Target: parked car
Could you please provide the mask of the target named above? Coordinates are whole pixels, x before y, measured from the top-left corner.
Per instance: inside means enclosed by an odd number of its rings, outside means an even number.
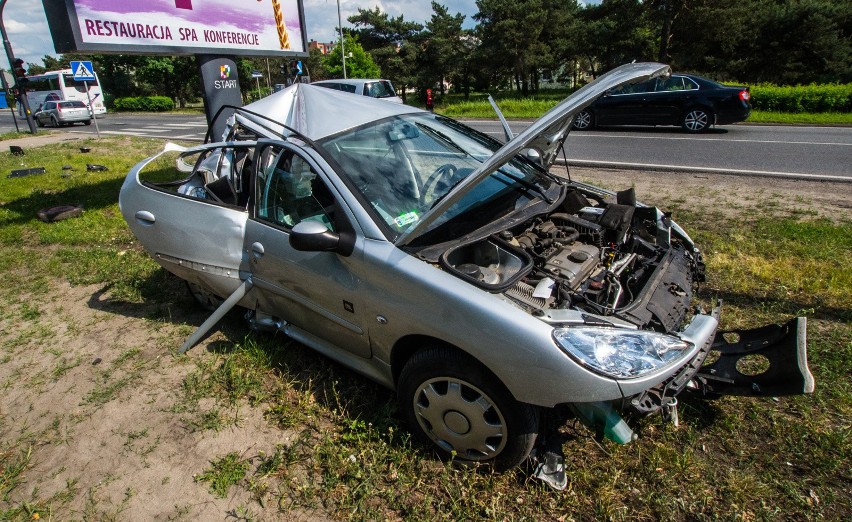
[[[91,125],[91,113],[85,104],[81,101],[46,101],[34,114],[33,116],[39,126],[51,125],[53,127],[58,127],[66,125],[71,125],[79,122],[87,125]]]
[[[574,122],[574,130],[588,130],[598,126],[621,125],[670,125],[681,126],[686,132],[695,133],[705,131],[713,125],[722,125],[745,121],[751,113],[750,88],[726,86],[699,76],[675,74],[668,77],[662,77],[611,89],[584,110],[578,113]]]
[[[663,211],[637,202],[631,189],[615,193],[553,174],[549,170],[578,113],[606,90],[668,73],[662,64],[629,64],[608,73],[573,94],[505,145],[452,119],[412,107],[349,95],[300,83],[235,111],[223,141],[187,149],[170,146],[161,154],[179,154],[173,174],[166,176],[167,156],[150,157],[131,168],[119,195],[120,211],[144,248],[166,269],[186,281],[198,300],[216,312],[183,344],[182,351],[192,346],[235,304],[247,308],[253,328],[280,331],[397,392],[400,410],[415,435],[445,455],[506,470],[526,460],[535,447],[540,460],[535,474],[557,488],[566,484],[557,449],[543,447],[566,418],[575,417],[601,435],[624,444],[636,438],[628,419],[658,411],[676,419],[677,395],[689,389],[705,397],[728,393],[771,396],[812,392],[814,384],[806,363],[805,319],[736,333],[740,341],[716,332],[721,307],[702,312],[693,300],[693,285],[705,278],[703,256],[686,232]],[[746,376],[736,370],[738,361],[746,355],[767,357],[770,370]]]
[[[314,85],[360,95],[391,101],[402,104],[402,100],[396,93],[390,80],[379,79],[335,79],[318,81],[311,83]]]

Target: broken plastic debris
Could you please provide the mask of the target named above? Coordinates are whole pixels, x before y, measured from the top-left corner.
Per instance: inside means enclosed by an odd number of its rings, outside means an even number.
[[[37,213],[39,219],[45,222],[54,222],[74,217],[79,217],[83,211],[83,207],[75,205],[60,205],[39,210]]]
[[[11,171],[7,178],[14,178],[27,176],[32,175],[45,173],[45,167],[35,167],[37,168],[20,169]]]
[[[87,171],[105,171],[109,170],[107,166],[96,164],[87,164]]]

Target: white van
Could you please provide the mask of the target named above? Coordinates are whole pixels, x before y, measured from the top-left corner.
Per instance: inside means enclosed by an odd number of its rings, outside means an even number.
[[[396,94],[391,82],[384,79],[334,79],[313,82],[312,85],[315,85],[347,92],[386,100],[398,103],[402,103],[402,99]]]

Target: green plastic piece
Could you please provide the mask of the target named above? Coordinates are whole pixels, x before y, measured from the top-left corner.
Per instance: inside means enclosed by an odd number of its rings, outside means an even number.
[[[574,403],[571,406],[578,418],[588,427],[593,430],[599,435],[601,434],[608,439],[619,444],[627,444],[637,439],[638,437],[614,408],[612,404],[608,402],[595,402],[591,403]]]

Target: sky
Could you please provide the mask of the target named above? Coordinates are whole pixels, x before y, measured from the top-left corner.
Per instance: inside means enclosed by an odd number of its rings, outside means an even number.
[[[7,0],[3,15],[3,19],[15,56],[29,63],[42,64],[42,57],[46,55],[56,56],[42,4],[39,0]],[[432,11],[430,2],[423,0],[340,0],[341,15],[344,27],[351,26],[345,19],[355,14],[359,8],[370,9],[378,6],[382,11],[393,17],[404,15],[406,20],[423,23],[431,17]],[[307,39],[323,42],[330,42],[336,39],[336,29],[338,22],[336,0],[303,0],[307,33]],[[472,16],[477,12],[475,0],[438,0],[446,6],[451,14],[460,13],[466,16],[465,26],[473,26]],[[4,56],[0,60],[3,68],[9,68]]]

